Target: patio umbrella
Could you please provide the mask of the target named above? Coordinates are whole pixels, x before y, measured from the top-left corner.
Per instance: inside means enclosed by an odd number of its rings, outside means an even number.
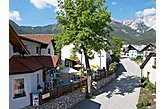
[[[82,65],[76,64],[78,65],[73,66],[75,67],[79,67],[82,68],[84,66]]]

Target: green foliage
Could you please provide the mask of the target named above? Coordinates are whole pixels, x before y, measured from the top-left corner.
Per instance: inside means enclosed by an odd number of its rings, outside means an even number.
[[[145,86],[146,89],[153,90],[157,87],[156,86],[150,82]]]
[[[64,2],[60,1],[59,2],[59,8],[62,9],[56,13],[58,14],[57,19],[59,24],[58,28],[61,32],[61,33],[56,35],[54,38],[56,42],[56,47],[58,48],[66,45],[73,44],[76,48],[78,52],[82,50],[83,48],[84,52],[85,58],[90,59],[88,58],[93,58],[93,51],[97,52],[101,50],[107,50],[107,46],[105,42],[104,43],[104,39],[106,39],[110,36],[108,35],[112,29],[108,24],[108,23],[112,21],[110,17],[111,13],[107,11],[107,7],[105,6],[104,5],[105,0],[96,0],[98,1],[92,0],[64,0]]]
[[[149,79],[147,77],[143,83],[143,88],[145,88],[149,82]]]
[[[143,57],[139,56],[138,55],[136,59],[133,60],[138,63],[143,63]]]
[[[112,58],[112,62],[116,62],[119,63],[120,61],[120,56],[118,56],[114,54],[110,57]]]
[[[76,53],[77,51],[75,47],[73,49],[72,47],[70,58],[71,60],[75,60],[77,57]]]
[[[142,77],[141,80],[142,84],[147,78],[146,77]]]
[[[149,79],[144,77],[144,78],[141,79],[142,84],[143,82],[142,87],[150,90],[156,90],[156,83],[155,85],[150,82]]]
[[[136,104],[137,109],[138,108],[142,108],[142,103],[140,102]]]
[[[120,57],[121,48],[124,43],[123,42],[120,38],[116,37],[114,37],[110,39],[110,47],[112,51],[115,55],[116,57]]]
[[[112,71],[116,69],[118,65],[118,63],[116,62],[114,62],[109,65],[109,70]]]
[[[149,101],[148,97],[144,96],[146,97],[142,97],[142,100],[138,103],[136,104],[137,108],[140,108],[138,109],[143,108],[144,108],[151,105],[151,103],[149,103]]]

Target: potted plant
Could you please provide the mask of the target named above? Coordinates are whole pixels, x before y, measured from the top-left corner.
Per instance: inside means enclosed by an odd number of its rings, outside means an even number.
[[[42,92],[42,88],[40,84],[39,86],[38,84],[37,89],[38,90],[41,92]]]

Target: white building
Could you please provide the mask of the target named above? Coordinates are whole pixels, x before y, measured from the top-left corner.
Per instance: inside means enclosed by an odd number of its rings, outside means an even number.
[[[10,24],[9,27],[9,52],[9,108],[12,109],[16,109],[23,108],[26,106],[30,105],[30,93],[34,93],[38,92],[37,87],[39,85],[40,85],[44,88],[45,76],[48,71],[49,74],[49,69],[51,69],[56,68],[59,63],[59,59],[58,56],[53,55],[54,53],[54,49],[52,45],[51,38],[49,37],[50,40],[45,40],[49,38],[46,37],[46,39],[42,38],[43,42],[44,41],[48,43],[33,41],[29,42],[31,41],[23,40],[25,42],[23,43]],[[40,55],[36,56],[36,47],[40,47],[41,48],[41,52]],[[42,54],[44,55],[40,56]],[[39,40],[40,41],[40,37]]]
[[[29,50],[31,55],[54,55],[55,51],[54,50],[54,42],[51,38],[51,34],[19,34],[19,36],[24,44],[25,44],[26,48]]]
[[[94,59],[89,60],[90,65],[96,65],[102,68],[105,67],[106,69],[108,65],[109,67],[109,63],[111,59],[111,58],[109,53],[104,51],[103,49],[101,52],[101,55],[95,52],[94,53]],[[62,66],[65,66],[65,59],[69,59],[71,54],[71,51],[74,46],[73,44],[69,44],[71,45],[64,46],[61,50],[61,54]],[[85,68],[85,59],[84,54],[81,54],[77,53],[77,56],[80,61],[84,66]]]
[[[144,77],[148,77],[151,83],[155,84],[156,80],[156,53],[150,53],[146,58],[145,60],[140,67],[141,71],[141,76]]]
[[[141,51],[143,52],[143,60],[145,60],[147,56],[151,53],[155,52],[156,46],[154,44],[150,43],[144,47]]]
[[[132,59],[134,59],[138,57],[136,56],[141,56],[142,57],[143,56],[143,52],[141,50],[147,45],[139,45],[141,46],[137,45],[129,45],[126,50],[126,56]]]

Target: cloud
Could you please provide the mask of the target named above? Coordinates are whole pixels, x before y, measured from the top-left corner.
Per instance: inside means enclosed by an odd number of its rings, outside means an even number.
[[[9,13],[9,19],[17,21],[21,21],[23,19],[21,19],[19,11],[12,10],[14,11],[10,10]]]
[[[152,5],[156,4],[156,0],[152,0],[148,2],[147,1],[146,5]]]
[[[116,5],[118,3],[114,1],[110,4],[112,5]]]
[[[41,9],[53,7],[56,9],[53,11],[59,10],[58,6],[58,2],[57,1],[59,0],[30,0],[30,1],[36,8]],[[63,1],[65,0],[60,0]]]
[[[30,1],[36,8],[41,9],[46,8],[52,6],[57,7],[57,3],[58,5],[57,0],[30,0]]]
[[[135,14],[137,17],[141,17],[148,16],[156,14],[156,9],[154,8],[150,8],[148,9],[144,9],[146,10],[136,12]]]

